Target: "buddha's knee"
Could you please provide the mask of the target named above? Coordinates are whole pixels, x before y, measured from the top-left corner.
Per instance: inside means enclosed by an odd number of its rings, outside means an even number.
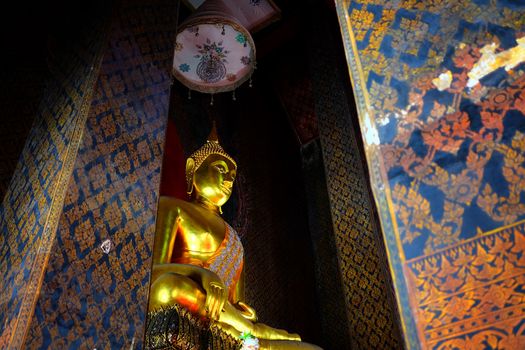
[[[199,315],[204,314],[204,308],[206,297],[206,295],[204,291],[196,282],[189,278],[176,273],[168,272],[160,275],[153,281],[150,292],[149,310],[153,310],[162,307],[178,304],[193,313]]]
[[[260,350],[323,350],[323,349],[315,345],[308,343],[298,341],[278,340],[269,340],[259,339]]]
[[[254,323],[254,330],[255,336],[260,338],[272,340],[277,340],[302,341],[299,335],[295,333],[290,333],[284,330],[271,327],[265,324],[261,323]]]

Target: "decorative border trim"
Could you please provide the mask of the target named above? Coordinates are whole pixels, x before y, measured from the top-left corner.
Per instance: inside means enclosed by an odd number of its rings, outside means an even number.
[[[389,184],[382,181],[385,171],[377,145],[369,144],[365,136],[367,128],[375,130],[375,123],[372,113],[369,109],[369,99],[366,88],[364,76],[358,54],[355,38],[347,11],[351,0],[336,0],[336,8],[343,40],[350,78],[352,83],[354,97],[358,111],[359,122],[365,147],[369,156],[365,157],[368,164],[372,189],[381,224],[383,235],[385,242],[392,278],[395,288],[397,301],[400,312],[401,325],[403,332],[405,344],[408,349],[421,349],[419,332],[412,314],[412,302],[409,297],[408,287],[404,271],[405,258],[399,237],[395,233],[397,229],[390,191]]]
[[[89,86],[80,106],[78,116],[74,124],[72,134],[62,159],[62,168],[57,176],[58,178],[53,190],[51,205],[45,222],[42,236],[37,244],[38,248],[35,255],[35,259],[32,265],[28,283],[22,300],[20,310],[15,322],[14,328],[9,342],[8,349],[19,349],[23,347],[32,319],[47,267],[63,207],[64,200],[68,189],[68,185],[74,168],[90,108],[95,87],[103,57],[102,50],[99,49],[98,56],[95,60],[96,63],[91,67],[90,74],[86,80],[86,86]],[[49,126],[50,127],[56,126],[56,122]]]

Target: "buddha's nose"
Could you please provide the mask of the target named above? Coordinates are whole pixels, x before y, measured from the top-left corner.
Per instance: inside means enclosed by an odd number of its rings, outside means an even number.
[[[233,181],[230,181],[226,180],[224,181],[223,182],[223,186],[227,187],[227,188],[231,189],[233,185]]]

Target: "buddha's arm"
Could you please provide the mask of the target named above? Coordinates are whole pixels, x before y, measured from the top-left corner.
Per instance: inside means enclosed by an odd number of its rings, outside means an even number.
[[[233,294],[231,299],[233,303],[237,303],[239,301],[244,301],[245,299],[245,287],[244,289],[245,281],[245,276],[244,269],[243,269],[233,291]]]
[[[207,269],[194,265],[186,264],[167,263],[169,264],[155,264],[153,267],[152,281],[162,280],[163,276],[174,274],[189,278],[194,281],[205,291],[206,297],[204,308],[208,316],[212,319],[218,319],[221,310],[222,310],[227,299],[227,291],[221,279],[213,272]],[[176,287],[180,289],[185,287],[172,285],[166,285],[165,287],[159,286],[156,288],[168,288],[165,290],[170,290]],[[196,290],[188,290],[187,293],[188,296],[195,294]],[[193,287],[189,288],[198,288],[197,286]]]
[[[245,302],[245,274],[243,269],[235,287],[232,298],[231,299],[236,308],[240,310],[243,316],[247,319],[253,322],[257,322],[257,315],[255,310],[247,304]]]
[[[180,219],[180,209],[177,205],[173,203],[173,199],[164,197],[160,197],[159,206],[157,218],[155,239],[154,243],[153,264],[163,264],[171,262],[172,255]]]
[[[210,318],[217,319],[227,299],[227,291],[222,281],[214,272],[195,265],[187,264],[179,264],[171,263],[176,239],[180,224],[181,216],[181,209],[173,198],[165,197],[160,197],[154,246],[152,282],[154,282],[161,276],[165,274],[177,274],[191,279],[204,289],[206,293],[206,303],[205,307]],[[188,291],[190,295],[192,291]]]
[[[165,273],[175,273],[190,278],[206,289],[206,286],[212,283],[217,283],[222,284],[222,282],[218,276],[213,272],[209,270],[195,265],[187,264],[181,264],[171,263],[169,264],[155,264],[153,267],[153,279]]]

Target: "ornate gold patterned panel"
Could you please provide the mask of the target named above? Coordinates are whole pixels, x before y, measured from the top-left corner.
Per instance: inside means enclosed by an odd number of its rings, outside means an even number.
[[[2,285],[0,292],[0,348],[21,348],[33,315],[34,306],[37,301],[47,261],[51,252],[59,217],[84,127],[103,45],[103,16],[102,12],[95,20],[87,21],[72,27],[72,32],[79,35],[74,45],[63,37],[56,38],[57,51],[48,60],[50,75],[33,123],[4,199],[0,208],[0,278]]]
[[[522,256],[525,252],[522,223],[525,218],[524,170],[525,150],[525,3],[505,0],[439,1],[341,1],[336,2],[356,99],[374,194],[380,215],[408,347],[412,349],[491,348],[521,348],[524,344],[525,311]]]
[[[79,152],[69,184],[57,233],[30,329],[25,344],[26,348],[53,349],[71,348],[88,349],[117,349],[142,348],[151,263],[151,259],[165,127],[167,120],[171,79],[170,73],[176,10],[176,1],[127,1],[119,3],[114,10],[105,51]]]
[[[314,91],[315,111],[318,121],[330,208],[340,275],[342,280],[348,326],[342,338],[348,339],[347,347],[355,349],[402,349],[402,342],[391,278],[388,272],[387,261],[379,230],[376,226],[376,219],[367,181],[362,155],[357,143],[352,120],[354,116],[351,107],[341,66],[344,62],[343,58],[337,55],[337,49],[343,50],[336,41],[339,37],[337,32],[333,32],[328,24],[337,18],[328,16],[320,17],[323,11],[318,11],[312,25],[310,55],[310,67]]]
[[[522,247],[525,243],[525,226],[524,221],[487,233],[449,249],[408,261],[407,268],[408,281],[415,293],[416,307],[415,314],[425,323],[421,335],[430,348],[446,349],[455,346],[462,348],[468,345],[474,348],[481,347],[483,341],[489,340],[494,348],[503,348],[516,349],[525,342],[523,315],[525,298],[522,292],[525,281],[525,258]],[[476,332],[480,327],[482,332]]]

